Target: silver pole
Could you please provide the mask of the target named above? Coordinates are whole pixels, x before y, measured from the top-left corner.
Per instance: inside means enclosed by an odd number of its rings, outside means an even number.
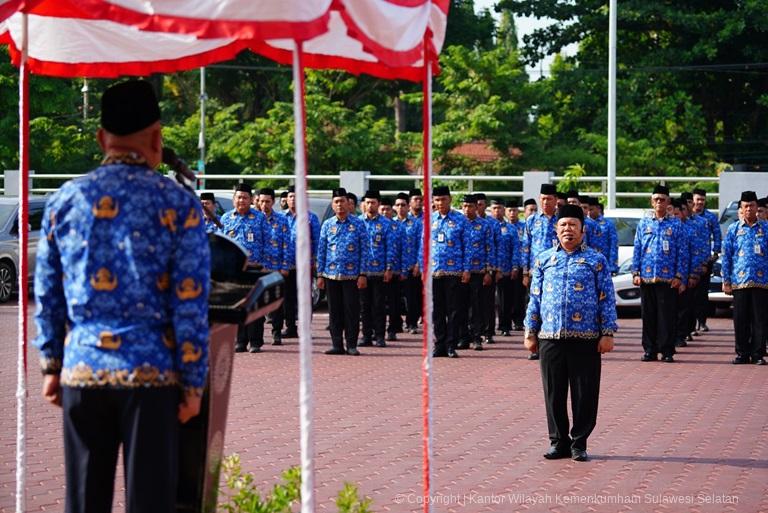
[[[89,92],[88,82],[87,78],[84,78],[83,83],[81,90],[83,94],[83,121],[87,121],[88,117],[89,103],[88,91]]]
[[[617,0],[610,0],[609,13],[609,73],[608,96],[608,139],[607,162],[607,188],[608,208],[616,208],[616,68],[617,60],[616,56],[617,40]]]
[[[206,117],[205,111],[207,96],[205,82],[205,67],[200,67],[200,128],[198,146],[200,152],[197,170],[198,168],[198,174],[205,174],[205,164],[206,148],[205,139]],[[201,189],[205,190],[205,180],[203,179],[200,183]]]

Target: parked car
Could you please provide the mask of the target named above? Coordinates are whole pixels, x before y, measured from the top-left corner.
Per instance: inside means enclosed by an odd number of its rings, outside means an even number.
[[[0,197],[0,303],[7,302],[18,288],[19,252],[19,227],[18,223],[19,201],[18,197]],[[37,196],[29,198],[29,206],[28,279],[32,283],[37,246],[46,198]]]

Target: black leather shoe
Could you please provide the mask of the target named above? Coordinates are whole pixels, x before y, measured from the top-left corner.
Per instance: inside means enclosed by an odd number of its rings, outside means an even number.
[[[457,358],[459,357],[458,353],[454,350],[450,349],[447,352],[447,356],[450,358]]]
[[[416,327],[412,327],[408,329],[408,333],[411,334],[417,334],[418,332]]]
[[[474,350],[477,351],[482,351],[483,349],[483,347],[482,342],[478,341],[474,343]]]
[[[278,335],[279,336],[274,336],[273,339],[272,345],[275,346],[281,346],[282,344],[282,338]]]
[[[689,334],[685,337],[685,341],[689,342],[694,340],[693,339],[693,338],[691,334]]]
[[[754,357],[752,362],[753,364],[763,366],[761,365],[766,365],[766,363],[765,359],[761,358],[754,359]]]
[[[524,331],[524,328],[522,324],[516,324],[515,326],[514,324],[512,331],[517,331],[515,332]]]
[[[503,330],[500,332],[500,336],[511,336],[511,334],[509,330]]]
[[[371,339],[367,339],[365,338],[361,340],[360,340],[357,345],[359,347],[371,347],[373,344]]]
[[[341,348],[332,348],[330,349],[325,351],[324,354],[329,355],[343,355],[347,353]]]
[[[675,347],[681,348],[683,347],[687,347],[687,342],[683,339],[679,339],[681,340],[677,340],[675,344]]]
[[[445,351],[433,351],[433,355],[432,353],[433,358],[447,357],[448,355],[449,354]]]
[[[247,345],[243,344],[237,344],[235,347],[235,352],[238,353],[247,352]]]
[[[549,460],[562,459],[571,457],[571,453],[567,449],[563,448],[559,448],[556,446],[551,446],[543,455],[544,458]]]
[[[709,332],[710,330],[706,324],[701,324],[699,328],[700,331],[703,332]]]
[[[662,362],[669,363],[674,363],[674,360],[673,356],[669,355],[665,356],[664,355],[661,359]]]
[[[528,360],[539,360],[539,354],[537,353],[532,353],[528,355]]]
[[[249,352],[252,353],[260,353],[261,351],[261,347],[257,345],[250,345],[248,349]]]
[[[293,329],[287,329],[281,333],[281,337],[284,338],[298,338],[298,335],[297,330]]]
[[[732,364],[737,365],[750,363],[748,357],[744,356],[737,356],[732,360]]]
[[[470,345],[469,341],[463,340],[465,341],[461,341],[457,344],[456,349],[462,350],[469,349]]]
[[[488,336],[483,338],[484,342],[488,344],[494,344],[495,342],[492,336]]]
[[[644,353],[642,357],[641,356],[641,361],[645,362],[656,361],[658,360],[658,356],[656,354],[648,353]]]
[[[395,341],[397,340],[397,336],[395,332],[389,332],[386,337],[386,340],[389,341]]]
[[[376,342],[376,346],[379,347],[386,347],[387,345],[384,339],[378,339]]]
[[[360,352],[355,348],[348,348],[346,352],[347,355],[358,356],[360,355]]]
[[[578,462],[583,462],[588,461],[589,458],[586,450],[573,448],[571,450],[571,459]]]

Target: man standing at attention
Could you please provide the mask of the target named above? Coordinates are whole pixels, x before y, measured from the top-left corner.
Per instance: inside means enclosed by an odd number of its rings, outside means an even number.
[[[677,317],[677,296],[684,290],[687,282],[689,257],[686,249],[687,239],[679,220],[668,214],[668,208],[671,204],[668,187],[658,184],[653,191],[651,199],[652,213],[640,220],[635,233],[632,271],[634,285],[639,286],[641,291],[642,341],[644,352],[641,360],[645,362],[658,360],[658,353],[662,353],[662,360],[669,363],[674,362],[676,325]]]
[[[266,218],[263,213],[252,207],[252,192],[250,186],[240,182],[236,187],[233,198],[234,209],[225,213],[220,220],[223,226],[222,232],[244,246],[248,252],[248,267],[261,268],[263,264],[264,250],[269,242]],[[235,352],[244,352],[248,350],[253,353],[260,352],[262,343],[259,342],[258,321],[247,325],[239,325],[235,347]]]
[[[723,245],[722,268],[723,292],[733,296],[733,317],[735,337],[736,358],[731,362],[735,364],[752,363],[758,365],[765,365],[766,336],[768,332],[768,318],[765,307],[768,302],[768,222],[757,219],[757,194],[753,191],[746,191],[742,193],[739,205],[744,218],[730,225]]]
[[[161,161],[162,144],[159,106],[150,83],[133,79],[108,88],[102,97],[101,126],[96,137],[105,157],[101,165],[87,175],[64,184],[47,202],[37,254],[35,282],[37,337],[33,343],[41,350],[44,399],[62,407],[66,481],[65,510],[69,513],[106,513],[112,510],[116,465],[121,444],[123,451],[127,513],[174,512],[177,488],[178,424],[198,414],[208,369],[208,304],[210,254],[199,200],[190,192],[155,171]]]
[[[546,459],[571,458],[576,461],[587,461],[587,440],[596,425],[601,371],[601,354],[613,350],[613,335],[617,328],[614,290],[606,258],[583,243],[583,209],[573,205],[565,205],[558,211],[557,232],[559,245],[540,253],[534,261],[530,286],[530,299],[525,320],[525,347],[530,351],[539,353],[546,408],[550,447],[544,455]],[[567,401],[570,386],[573,423],[569,433]]]
[[[364,223],[350,214],[350,203],[345,188],[333,189],[332,198],[332,205],[335,215],[324,222],[321,228],[318,252],[318,274],[317,285],[320,290],[326,290],[329,309],[329,320],[332,348],[324,353],[331,355],[340,355],[347,354],[355,356],[360,354],[357,349],[360,321],[360,298],[359,291],[367,287],[368,241]],[[347,349],[343,348],[346,339]]]
[[[695,294],[695,315],[697,323],[696,330],[705,332],[710,331],[706,323],[709,306],[709,300],[708,296],[713,266],[718,259],[721,248],[721,233],[717,215],[706,208],[706,191],[702,189],[693,189],[693,208],[695,216],[701,217],[707,222],[709,229],[709,240],[711,240],[710,258],[708,260],[707,265]]]

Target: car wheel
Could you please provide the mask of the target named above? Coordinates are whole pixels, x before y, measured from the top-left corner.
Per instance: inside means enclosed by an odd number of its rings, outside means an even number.
[[[0,262],[0,304],[9,301],[13,290],[15,279],[15,273],[13,267],[8,262]]]

